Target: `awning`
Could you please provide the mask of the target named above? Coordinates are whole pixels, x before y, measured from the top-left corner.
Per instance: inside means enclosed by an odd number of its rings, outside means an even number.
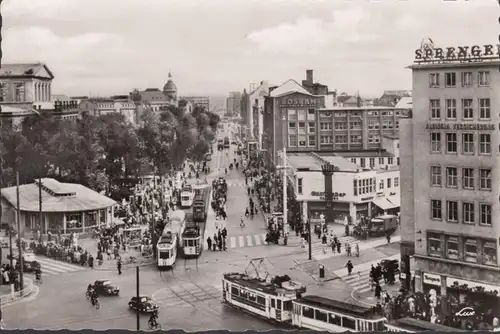
[[[401,205],[401,197],[399,196],[390,196],[388,199],[389,201],[395,205],[395,207],[400,207]]]
[[[378,197],[380,198],[375,198],[372,200],[372,204],[373,203],[380,208],[385,211],[386,210],[392,209],[397,207],[386,198],[384,197]]]

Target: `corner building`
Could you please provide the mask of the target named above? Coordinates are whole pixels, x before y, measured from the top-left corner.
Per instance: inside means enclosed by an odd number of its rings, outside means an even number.
[[[428,292],[432,288],[442,295],[452,294],[462,300],[465,295],[470,301],[479,301],[498,309],[500,298],[500,268],[498,260],[500,253],[500,144],[499,140],[500,104],[500,76],[498,60],[485,61],[475,63],[416,63],[408,67],[413,70],[413,118],[401,122],[400,136],[401,172],[401,236],[402,272],[407,274],[408,283],[413,283],[416,291]]]

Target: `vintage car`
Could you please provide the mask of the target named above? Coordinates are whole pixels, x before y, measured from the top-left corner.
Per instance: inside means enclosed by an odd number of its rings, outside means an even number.
[[[24,253],[23,254],[23,272],[34,272],[39,268],[41,268],[41,264],[36,260],[36,257],[34,253],[30,252],[26,252]],[[19,264],[18,261],[19,257],[19,253],[18,252],[14,252],[12,256],[13,261],[14,260],[15,264],[15,268],[19,268]],[[11,258],[10,254],[6,256],[8,257],[6,258],[10,260]]]
[[[139,298],[137,297],[132,297],[129,302],[128,304],[131,309],[141,312],[148,313],[154,312],[154,311],[159,309],[159,305],[149,297],[147,296],[140,296]]]
[[[113,284],[112,283],[111,281],[102,279],[103,280],[96,280],[93,285],[96,292],[100,295],[108,295],[115,296],[119,295],[119,291],[120,291],[119,287]]]

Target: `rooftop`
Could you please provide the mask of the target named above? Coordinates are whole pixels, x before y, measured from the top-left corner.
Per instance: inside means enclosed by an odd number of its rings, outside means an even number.
[[[332,299],[328,299],[320,296],[308,295],[301,298],[298,302],[301,304],[310,306],[315,307],[322,307],[326,309],[333,308],[335,312],[342,313],[346,315],[371,319],[379,319],[383,317],[375,314],[372,308],[354,304]]]
[[[16,64],[2,64],[0,71],[0,77],[19,76],[34,76],[32,77],[39,76],[48,77],[52,79],[55,78],[53,74],[44,63],[18,63]]]
[[[290,165],[296,169],[305,169],[311,171],[322,171],[321,166],[326,163],[321,159],[323,159],[338,167],[340,172],[356,172],[361,169],[357,165],[346,159],[341,156],[336,156],[331,153],[327,155],[319,154],[322,158],[318,158],[308,153],[295,153],[287,153],[287,160]]]
[[[306,288],[301,284],[297,282],[289,281],[282,282],[281,285],[278,285],[259,278],[253,277],[243,273],[227,273],[223,275],[225,279],[229,281],[248,288],[253,290],[260,291],[267,294],[277,295],[282,294],[292,294],[301,293],[305,292]]]
[[[42,178],[42,212],[72,212],[89,211],[107,208],[116,204],[115,201],[88,188],[80,184],[68,183],[63,183],[51,178]],[[39,187],[38,180],[34,183],[19,186],[20,200],[20,207],[21,211],[39,212]],[[17,209],[16,187],[8,187],[1,190],[2,197],[11,205]]]
[[[411,96],[409,97],[402,97],[396,105],[395,108],[403,108],[408,109],[413,108],[412,102],[412,98]]]
[[[440,68],[460,68],[483,67],[496,67],[500,66],[500,60],[493,60],[489,61],[479,62],[461,63],[453,62],[455,63],[414,63],[406,67],[409,69],[420,70]]]
[[[363,158],[363,157],[367,158],[374,157],[374,158],[379,157],[394,157],[394,155],[384,150],[374,150],[376,151],[369,150],[365,150],[355,151],[352,150],[348,151],[338,151],[332,152],[337,156],[338,156],[346,158],[356,158],[358,157]],[[331,155],[332,153],[330,152],[319,152],[318,154],[322,156],[325,155]]]
[[[289,79],[289,80],[285,82],[270,92],[269,95],[272,97],[280,97],[280,96],[292,93],[301,93],[307,95],[312,96],[305,88],[296,81],[293,79]]]

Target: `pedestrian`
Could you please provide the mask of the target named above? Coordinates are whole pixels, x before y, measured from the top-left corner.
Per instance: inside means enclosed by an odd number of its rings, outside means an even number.
[[[340,255],[341,251],[341,243],[339,242],[337,243],[336,244],[337,251]]]
[[[378,282],[377,281],[375,288],[375,297],[378,299],[380,299],[381,295],[381,292],[382,290]]]
[[[211,237],[210,239],[210,235],[207,239],[208,250],[211,250],[212,242]]]
[[[359,257],[360,256],[360,252],[359,245],[360,244],[356,243],[355,248],[356,253],[356,257]]]
[[[117,266],[118,274],[121,275],[122,275],[122,270],[121,272],[122,266],[121,258],[120,260],[119,258],[117,262]]]
[[[348,275],[351,275],[353,269],[353,265],[351,261],[349,260],[346,265],[347,271],[348,271]]]
[[[387,243],[390,244],[391,240],[391,236],[388,234],[387,233],[386,240],[387,238]]]
[[[92,270],[94,267],[94,259],[92,255],[90,255],[88,261],[89,266]]]

